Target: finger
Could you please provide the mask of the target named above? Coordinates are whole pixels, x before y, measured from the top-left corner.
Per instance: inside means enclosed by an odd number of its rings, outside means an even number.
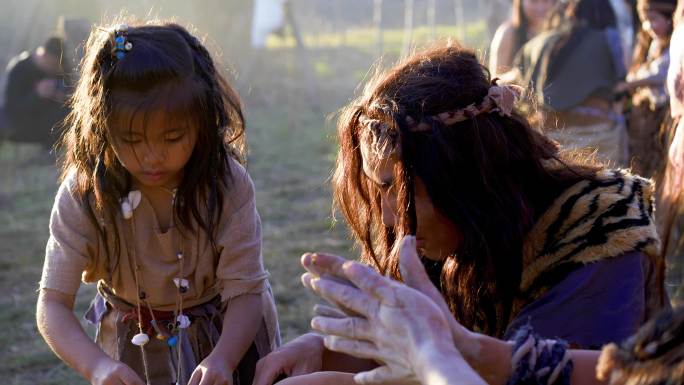
[[[348,315],[337,308],[321,304],[315,304],[314,307],[314,314],[318,316],[328,317],[333,318],[344,318]]]
[[[340,277],[344,277],[342,266],[347,259],[333,254],[317,253],[307,253],[302,256],[301,263],[304,268],[315,275],[332,274]]]
[[[402,240],[399,254],[400,258],[400,269],[402,277],[406,285],[421,292],[433,301],[440,309],[449,325],[454,341],[458,343],[459,340],[467,331],[454,317],[445,300],[438,288],[434,286],[416,252],[416,242],[414,236],[405,236]],[[463,345],[458,348],[463,349]]]
[[[337,304],[344,311],[350,310],[351,312],[368,318],[372,318],[376,315],[379,304],[379,300],[371,296],[358,289],[347,286],[325,278],[321,278],[312,281],[311,283],[314,291],[323,298],[333,304]]]
[[[405,236],[402,240],[399,253],[400,259],[400,271],[405,284],[421,292],[431,298],[436,304],[444,303],[443,297],[437,288],[433,284],[426,272],[424,267],[418,256],[416,249],[416,241],[414,236]]]
[[[322,317],[318,316],[312,319],[311,324],[312,328],[320,333],[345,337],[353,339],[372,340],[372,336],[370,324],[367,320],[357,317],[335,318]]]
[[[255,376],[252,385],[272,385],[275,381],[277,377],[285,373],[281,365],[277,364],[277,360],[273,359],[267,355],[267,356],[259,360],[257,363],[255,371]]]
[[[359,358],[369,359],[378,361],[382,361],[382,354],[372,342],[336,336],[324,336],[324,346],[330,350],[347,354]]]
[[[200,382],[202,378],[202,371],[200,367],[197,367],[193,372],[190,379],[188,383],[188,385],[199,385]]]
[[[363,291],[372,295],[381,300],[385,304],[392,306],[397,306],[401,302],[396,298],[393,286],[397,283],[388,278],[381,275],[375,270],[368,266],[355,262],[349,261],[344,263],[343,268],[346,277],[356,286]]]
[[[399,379],[397,377],[388,366],[384,365],[369,371],[358,373],[354,375],[354,380],[356,384],[363,385],[391,383],[396,381]]]

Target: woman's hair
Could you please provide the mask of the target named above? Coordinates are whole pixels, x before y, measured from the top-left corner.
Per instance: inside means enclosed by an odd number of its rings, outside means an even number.
[[[75,172],[76,189],[102,239],[107,242],[106,231],[103,226],[114,221],[119,211],[120,200],[131,188],[131,176],[118,159],[112,146],[115,135],[111,130],[115,124],[131,130],[134,124],[142,124],[143,129],[151,115],[160,113],[171,122],[184,124],[197,131],[197,140],[178,187],[174,207],[174,214],[181,229],[194,232],[200,229],[206,232],[214,248],[214,231],[220,218],[224,190],[230,187],[231,177],[229,157],[242,161],[244,149],[244,120],[239,97],[219,72],[206,48],[183,27],[173,23],[156,22],[129,26],[125,40],[133,45],[120,60],[114,56],[114,28],[97,28],[92,31],[87,41],[78,84],[70,103],[72,110],[66,121],[67,129],[62,140],[65,155],[62,160],[62,179]],[[118,255],[119,235],[115,225],[114,229],[114,258]]]
[[[513,0],[512,7],[512,12],[511,23],[515,29],[515,39],[512,53],[518,52],[527,40],[528,34],[528,21],[525,15],[524,8],[523,0]]]
[[[432,116],[482,102],[492,84],[489,73],[472,51],[453,45],[444,45],[411,55],[389,70],[377,73],[359,97],[341,110],[338,126],[339,150],[333,180],[335,202],[345,217],[361,249],[361,259],[399,280],[398,261],[393,249],[395,241],[416,228],[413,195],[413,183],[415,176],[421,179],[435,208],[457,227],[463,235],[463,242],[445,261],[441,276],[441,289],[453,313],[466,327],[501,336],[508,322],[512,302],[518,291],[521,276],[523,240],[537,219],[563,190],[582,179],[593,177],[598,168],[576,164],[567,166],[558,158],[558,147],[530,126],[524,118],[516,114],[508,117],[493,113],[480,114],[447,127]],[[386,135],[398,143],[398,161],[394,169],[394,187],[397,191],[398,225],[393,228],[384,226],[382,221],[380,188],[366,178],[362,170],[363,160],[360,147],[368,144],[365,120],[383,121]],[[430,130],[417,132],[407,129],[407,118],[430,125]]]
[[[636,38],[636,44],[633,52],[632,63],[630,70],[630,72],[634,72],[638,70],[640,66],[644,65],[647,61],[650,47],[653,40],[646,30],[640,27],[639,31]],[[671,22],[669,34],[673,32],[674,13],[677,2],[676,0],[643,0],[639,2],[639,15],[640,20],[643,16],[643,8],[647,8],[651,3],[657,6],[653,8],[669,21]],[[669,46],[661,47],[657,54],[660,55],[668,49]],[[671,11],[667,11],[662,7],[658,7],[658,5],[672,6]]]
[[[619,346],[613,343],[603,348],[597,368],[597,377],[611,385],[625,384],[642,385],[678,385],[684,383],[684,306],[674,310],[667,310],[662,312],[639,329],[637,333]]]

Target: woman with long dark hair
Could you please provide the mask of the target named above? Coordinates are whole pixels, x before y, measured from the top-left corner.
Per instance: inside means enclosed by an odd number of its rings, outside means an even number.
[[[333,183],[335,202],[346,219],[359,246],[362,261],[394,279],[401,279],[396,248],[404,235],[415,234],[418,251],[434,285],[439,289],[453,315],[464,327],[491,336],[508,338],[529,322],[541,336],[563,338],[574,345],[588,348],[627,338],[655,310],[664,304],[658,236],[653,221],[653,186],[649,181],[622,171],[610,170],[563,152],[513,110],[518,89],[494,83],[473,52],[456,46],[442,46],[415,54],[374,78],[360,96],[342,110],[338,124],[339,149]],[[308,333],[259,361],[255,385],[269,384],[278,374],[295,375],[324,370],[360,371],[377,364],[355,361],[324,349],[322,337]],[[342,383],[351,377],[341,374],[337,380],[327,379],[328,383]]]

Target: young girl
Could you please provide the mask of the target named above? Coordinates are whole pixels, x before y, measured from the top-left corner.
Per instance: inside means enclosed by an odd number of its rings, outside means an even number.
[[[64,142],[65,153],[61,183],[52,212],[37,310],[38,328],[56,354],[94,384],[250,384],[256,360],[274,348],[280,342],[273,298],[261,258],[261,232],[251,179],[240,163],[244,148],[244,121],[238,96],[219,73],[205,47],[185,29],[175,24],[151,23],[95,30],[90,36]],[[73,302],[81,280],[98,283],[98,293],[86,317],[97,325],[97,345],[90,341],[72,312]]]
[[[672,23],[676,0],[639,0],[638,10],[642,25],[634,55],[634,61],[625,81],[617,84],[616,91],[620,93],[626,92],[631,95],[631,107],[628,117],[629,150],[632,166],[635,172],[647,177],[658,176],[665,162],[663,138],[659,134],[660,128],[668,113],[667,103],[669,99],[665,87],[665,81],[669,64],[669,45],[673,28]]]

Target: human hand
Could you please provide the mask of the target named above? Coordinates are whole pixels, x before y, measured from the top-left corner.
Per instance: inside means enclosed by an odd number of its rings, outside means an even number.
[[[277,378],[282,375],[291,376],[299,376],[319,371],[322,369],[322,360],[324,348],[322,336],[310,333],[298,337],[262,358],[257,363],[253,385],[272,385]]]
[[[98,361],[95,366],[89,379],[92,385],[145,385],[145,383],[137,374],[133,369],[121,362],[113,360],[108,357],[105,357]]]
[[[326,334],[325,344],[329,349],[384,363],[382,367],[355,375],[356,382],[362,384],[391,382],[414,383],[426,373],[430,366],[430,361],[438,356],[456,358],[462,358],[449,339],[444,340],[444,335],[450,335],[450,327],[441,309],[427,296],[416,290],[384,277],[366,266],[331,255],[304,255],[302,263],[310,272],[303,276],[303,283],[332,304],[341,304],[360,316],[349,315],[345,316],[325,308],[329,315],[315,317],[312,321],[312,328]],[[326,275],[346,277],[359,288],[330,279]],[[415,254],[415,238],[410,238],[404,241],[403,249],[411,246]]]
[[[355,385],[354,378],[354,374],[352,373],[329,371],[322,371],[298,376],[290,377],[276,383],[276,385],[327,385],[331,384],[340,385]]]
[[[187,385],[233,385],[233,370],[222,357],[210,354],[195,368]]]

